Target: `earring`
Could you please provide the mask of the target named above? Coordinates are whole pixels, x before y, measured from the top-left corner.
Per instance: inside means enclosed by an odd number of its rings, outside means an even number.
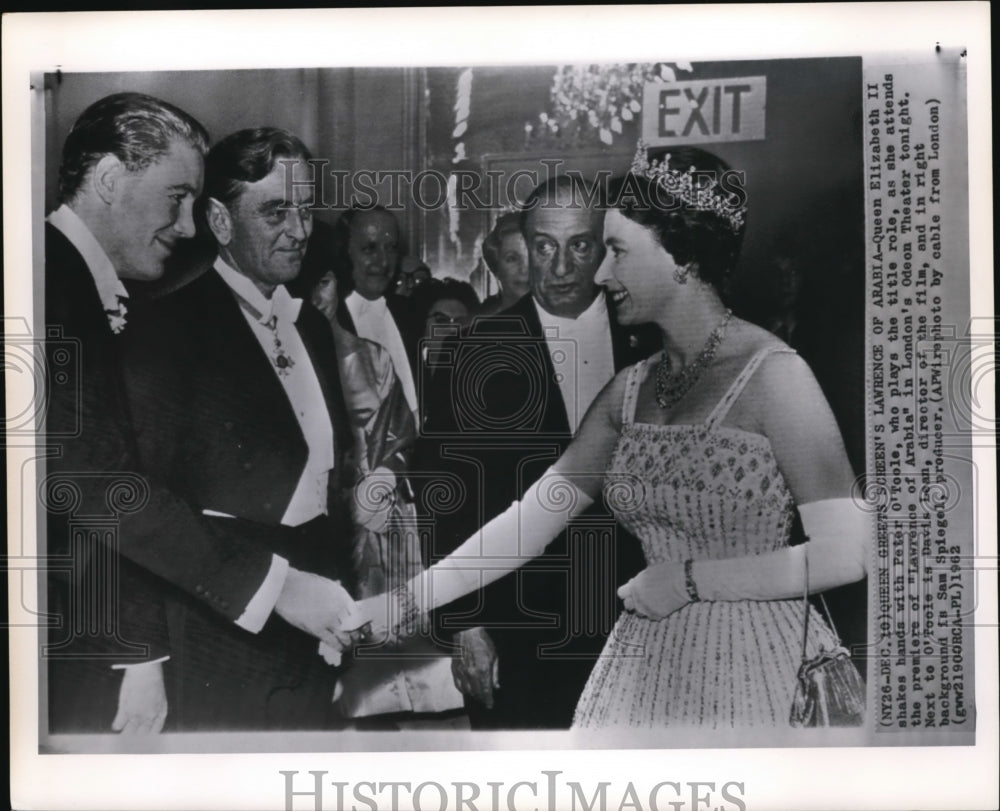
[[[686,266],[675,266],[673,273],[673,277],[678,284],[686,284],[688,279],[689,270],[689,266],[685,265]]]

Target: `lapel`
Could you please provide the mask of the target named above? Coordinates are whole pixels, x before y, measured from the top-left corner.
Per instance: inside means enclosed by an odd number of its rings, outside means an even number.
[[[545,339],[541,322],[531,294],[529,293],[523,297],[502,315],[516,316],[522,319],[528,335],[537,338],[542,351],[539,354],[543,368],[546,384],[545,398],[543,403],[544,413],[541,425],[546,432],[571,435],[566,407],[561,390],[555,378],[555,370],[552,364],[549,348]]]
[[[308,302],[304,300],[296,323],[296,327],[305,345],[322,390],[334,433],[335,465],[335,477],[339,479],[341,487],[346,486],[353,472],[354,459],[349,459],[348,451],[354,447],[340,376],[332,330],[325,317]]]
[[[412,376],[416,379],[419,367],[418,358],[418,347],[419,339],[422,335],[423,325],[414,324],[409,298],[392,294],[386,294],[387,307],[399,331],[410,365]]]
[[[60,330],[58,336],[47,332],[45,347],[48,375],[64,367],[66,362],[54,356],[69,344],[79,366],[72,380],[78,388],[79,402],[65,384],[52,377],[46,380],[52,404],[46,417],[47,431],[72,437],[84,443],[99,443],[112,434],[126,446],[128,452],[134,451],[131,432],[119,429],[130,422],[130,411],[122,373],[123,342],[129,340],[133,313],[129,312],[129,323],[119,336],[112,333],[92,275],[84,259],[63,233],[50,224],[45,223],[45,322],[47,330]],[[116,430],[107,430],[103,427],[108,419],[115,424]]]
[[[189,376],[197,381],[195,400],[191,406],[206,425],[232,421],[253,428],[254,436],[247,435],[245,440],[266,449],[270,443],[280,442],[282,451],[294,462],[290,465],[300,471],[309,451],[290,403],[270,359],[255,337],[235,296],[216,271],[211,270],[162,301],[169,302],[172,317],[182,328],[187,349],[176,357],[178,361],[191,367]]]
[[[346,331],[352,335],[357,336],[357,330],[350,312],[345,302],[345,297],[338,295],[338,300],[336,312],[337,323]]]
[[[191,284],[205,288],[198,294],[207,314],[215,313],[207,339],[212,346],[207,354],[216,364],[229,357],[231,385],[235,391],[254,392],[247,400],[252,401],[262,423],[278,422],[285,433],[296,438],[303,465],[308,448],[283,387],[275,372],[271,361],[252,332],[233,293],[217,273],[210,271]],[[353,442],[337,364],[332,332],[324,317],[304,300],[296,324],[318,379],[334,433],[335,467],[330,486],[346,484],[352,474],[352,460]]]
[[[258,409],[265,414],[269,412],[276,415],[287,411],[290,418],[298,426],[271,361],[248,325],[235,295],[216,272],[210,271],[190,285],[191,293],[201,298],[204,311],[201,334],[205,347],[206,360],[229,366],[228,375],[239,390],[253,393],[251,400],[258,400]]]
[[[52,326],[61,326],[66,335],[108,345],[112,344],[114,336],[109,327],[107,318],[91,273],[83,258],[69,240],[55,226],[45,223],[45,279],[46,323]]]
[[[660,337],[655,325],[642,325],[636,328],[627,328],[619,324],[614,317],[614,306],[609,292],[601,289],[606,298],[612,344],[613,359],[616,372],[635,363],[660,348]],[[545,430],[569,434],[569,426],[565,403],[559,386],[555,379],[555,371],[546,345],[541,357],[547,382],[546,401],[548,405],[543,423]],[[545,344],[542,326],[532,297],[529,293],[500,315],[520,317],[529,334],[536,337]]]

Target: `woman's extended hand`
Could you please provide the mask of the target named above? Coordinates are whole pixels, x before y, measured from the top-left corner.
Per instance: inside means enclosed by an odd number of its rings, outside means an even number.
[[[641,616],[656,620],[664,618],[690,602],[685,585],[684,564],[676,562],[664,562],[646,568],[618,589],[618,595],[624,602],[625,609]]]
[[[396,644],[406,637],[414,635],[420,630],[423,619],[415,599],[404,585],[384,593],[360,600],[346,617],[340,622],[342,631],[361,632],[363,641],[370,643]]]

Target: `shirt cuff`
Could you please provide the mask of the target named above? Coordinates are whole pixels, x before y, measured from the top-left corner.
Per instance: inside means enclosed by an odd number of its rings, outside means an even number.
[[[242,628],[252,633],[257,633],[263,628],[272,612],[283,588],[289,567],[288,560],[277,555],[273,555],[269,571],[261,585],[246,607],[242,615],[236,620],[236,624]]]
[[[146,662],[141,662],[129,664],[116,664],[109,666],[114,670],[120,670],[140,667],[147,665],[158,664],[168,660],[170,658],[169,654]]]

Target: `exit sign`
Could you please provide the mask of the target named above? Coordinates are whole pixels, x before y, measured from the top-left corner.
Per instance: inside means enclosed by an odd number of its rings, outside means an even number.
[[[765,138],[766,76],[645,84],[642,128],[644,140],[648,146],[657,146],[729,141],[758,140]]]

